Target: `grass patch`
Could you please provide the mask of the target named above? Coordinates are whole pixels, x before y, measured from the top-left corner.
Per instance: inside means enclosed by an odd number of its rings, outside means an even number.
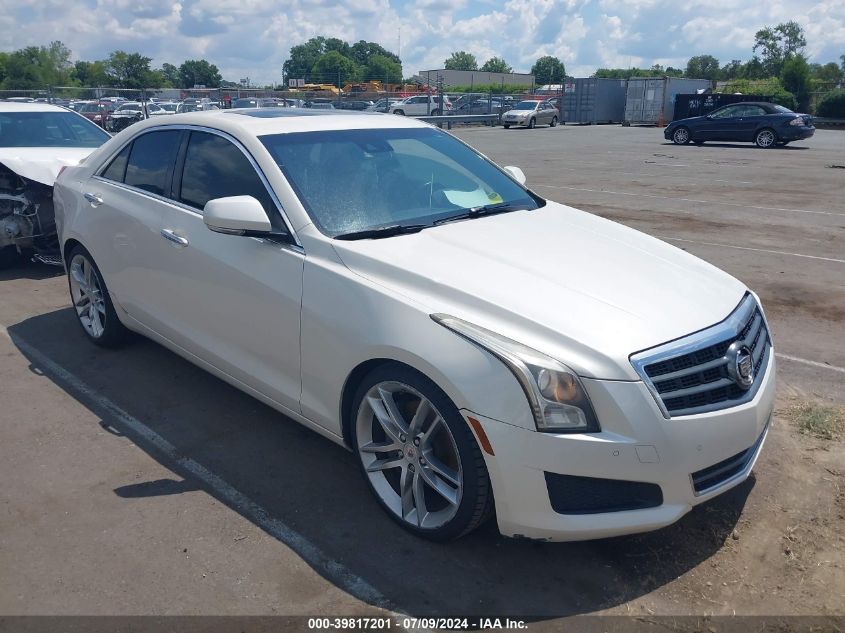
[[[787,410],[788,417],[797,427],[800,433],[824,440],[834,440],[839,438],[845,429],[845,415],[841,408],[829,406],[808,402],[792,404]]]

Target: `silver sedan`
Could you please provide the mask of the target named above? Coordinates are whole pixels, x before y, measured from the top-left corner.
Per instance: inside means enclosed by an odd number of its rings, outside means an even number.
[[[533,129],[536,125],[547,124],[551,127],[555,127],[559,120],[559,111],[551,101],[524,100],[518,103],[513,108],[502,115],[502,125],[506,129],[513,125],[525,126]]]

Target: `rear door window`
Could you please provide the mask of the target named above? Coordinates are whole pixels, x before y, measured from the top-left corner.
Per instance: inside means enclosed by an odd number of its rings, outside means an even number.
[[[101,175],[103,178],[117,182],[123,182],[128,161],[129,154],[131,147],[131,142],[117,154],[108,167],[103,171]]]
[[[167,130],[146,133],[134,140],[126,167],[125,184],[130,185],[154,194],[167,197],[169,193],[174,163],[183,133],[179,130]]]

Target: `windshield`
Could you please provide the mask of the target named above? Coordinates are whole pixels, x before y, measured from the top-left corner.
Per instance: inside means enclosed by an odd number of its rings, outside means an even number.
[[[525,190],[486,159],[450,135],[437,129],[363,129],[270,135],[259,137],[295,190],[316,226],[328,236],[400,224],[432,224],[436,221],[463,214],[469,209],[491,205],[512,205],[524,209],[534,209],[541,205]]]
[[[111,137],[95,124],[72,112],[1,112],[0,117],[0,147],[57,147],[90,148],[98,147]]]
[[[536,109],[537,103],[536,101],[522,101],[515,105],[513,109],[518,110],[532,110]]]

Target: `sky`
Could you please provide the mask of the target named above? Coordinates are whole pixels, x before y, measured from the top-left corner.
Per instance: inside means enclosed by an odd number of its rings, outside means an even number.
[[[589,76],[597,67],[648,67],[656,63],[683,68],[691,55],[713,54],[723,65],[733,59],[749,59],[757,29],[793,19],[805,28],[810,62],[838,61],[845,52],[845,0],[770,0],[761,3],[742,0],[467,0],[194,0],[14,0],[0,3],[0,50],[8,51],[61,39],[73,52],[75,59],[103,59],[116,48],[152,57],[154,66],[203,58],[218,66],[225,79],[237,81],[248,76],[253,84],[278,83],[290,47],[319,34],[354,42],[365,38],[401,55],[405,77],[420,70],[441,68],[452,51],[468,50],[482,63],[493,55],[502,57],[518,72],[527,72],[538,57],[548,54],[562,59],[570,76]]]

